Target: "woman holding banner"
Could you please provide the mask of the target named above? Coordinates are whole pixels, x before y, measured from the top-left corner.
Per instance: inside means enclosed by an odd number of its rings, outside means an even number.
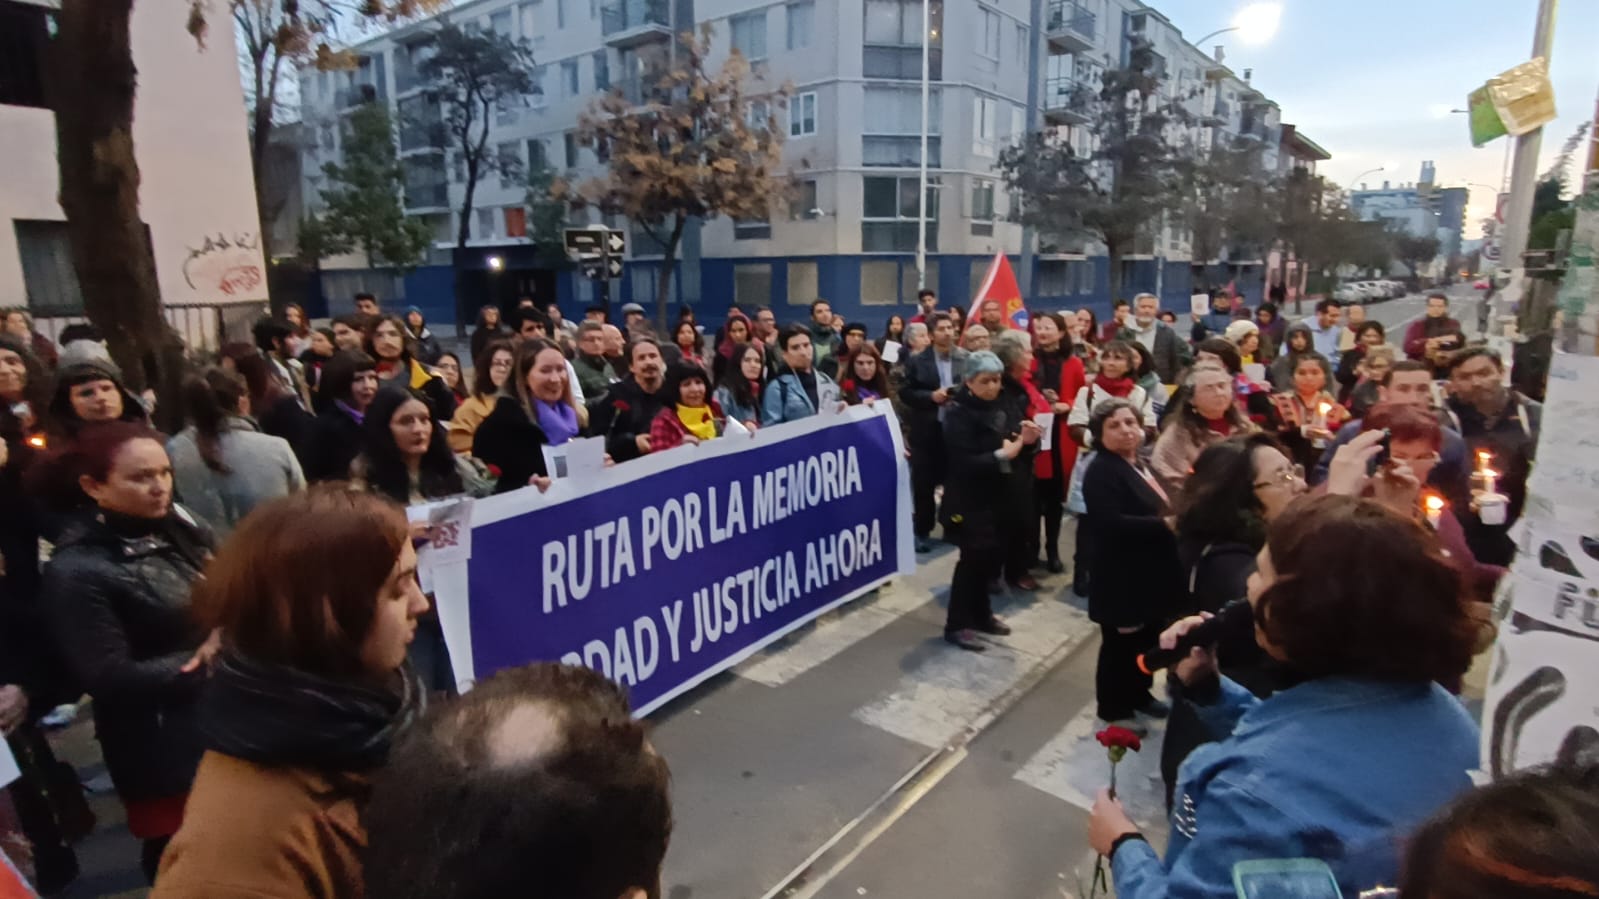
[[[1029,463],[1022,456],[1041,439],[1042,431],[1030,420],[1021,420],[1015,428],[1002,398],[1004,366],[995,354],[983,350],[970,355],[965,362],[965,384],[951,393],[943,426],[949,468],[943,512],[950,524],[959,524],[960,554],[951,582],[944,640],[966,651],[983,651],[986,647],[977,634],[1009,635],[1011,629],[993,614],[989,598],[989,583],[998,577],[1004,564],[1005,515],[1015,516],[1017,509],[1009,500],[1008,480],[1014,470]]]
[[[512,371],[493,410],[474,434],[472,456],[499,473],[495,493],[508,492],[549,476],[542,449],[543,445],[559,446],[576,437],[584,436],[588,421],[587,409],[575,402],[564,354],[554,343],[541,338],[522,342],[517,348]]]
[[[732,352],[733,363],[726,366],[714,394],[715,402],[720,405],[728,418],[738,421],[751,431],[759,427],[761,412],[761,395],[766,382],[765,365],[765,350],[760,343],[739,343]]]
[[[450,451],[442,427],[432,419],[430,409],[423,394],[410,389],[381,391],[369,408],[363,422],[364,450],[352,466],[352,480],[359,486],[385,495],[403,504],[415,504],[462,494],[479,496],[488,494],[489,485],[469,460]]]
[[[695,444],[721,436],[726,420],[722,409],[715,400],[711,399],[707,373],[703,367],[691,361],[684,360],[674,364],[668,373],[663,395],[665,406],[651,422],[650,437],[652,452],[659,452],[684,444]]]

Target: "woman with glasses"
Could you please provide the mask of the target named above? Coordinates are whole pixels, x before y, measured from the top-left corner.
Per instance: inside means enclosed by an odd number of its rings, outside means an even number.
[[[1243,598],[1269,526],[1292,501],[1307,491],[1302,467],[1294,465],[1274,438],[1259,432],[1228,438],[1205,449],[1196,460],[1176,512],[1178,548],[1187,587],[1185,615],[1214,614],[1229,602]],[[1235,630],[1223,636],[1216,652],[1223,672],[1258,697],[1266,698],[1285,678],[1255,642],[1253,625],[1246,617]],[[1207,726],[1190,702],[1176,702],[1162,747],[1161,766],[1169,806],[1179,764],[1197,747],[1222,737]]]
[[[1174,495],[1180,494],[1198,457],[1205,448],[1233,435],[1253,432],[1255,428],[1239,409],[1234,399],[1235,382],[1232,375],[1220,363],[1204,362],[1196,365],[1184,380],[1181,405],[1172,412],[1153,448],[1151,466],[1167,490]]]
[[[507,340],[487,341],[475,360],[471,393],[458,406],[448,425],[448,442],[451,450],[457,453],[470,453],[477,429],[493,410],[496,401],[512,370],[514,355],[512,344]]]

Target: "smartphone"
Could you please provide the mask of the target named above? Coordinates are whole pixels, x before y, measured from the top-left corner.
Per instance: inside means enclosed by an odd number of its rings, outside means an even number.
[[[1330,868],[1321,859],[1244,860],[1233,866],[1233,881],[1238,899],[1342,899],[1342,893]]]
[[[1379,443],[1380,451],[1368,462],[1368,475],[1375,476],[1391,458],[1391,430],[1384,428],[1383,436]]]

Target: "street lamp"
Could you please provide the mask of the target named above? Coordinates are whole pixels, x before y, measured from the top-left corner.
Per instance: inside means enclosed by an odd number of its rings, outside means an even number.
[[[1195,41],[1194,45],[1202,48],[1208,40],[1224,33],[1238,32],[1242,41],[1247,44],[1263,44],[1270,40],[1276,33],[1280,25],[1282,13],[1282,5],[1278,2],[1257,2],[1242,8],[1234,17],[1231,25],[1213,32]]]
[[[1379,166],[1363,172],[1354,177],[1346,188],[1346,192],[1353,192],[1354,184],[1367,175],[1385,171],[1386,166]]]
[[[497,255],[490,255],[487,260],[488,267],[491,271],[498,272],[502,270],[504,266],[504,262],[502,257]]]

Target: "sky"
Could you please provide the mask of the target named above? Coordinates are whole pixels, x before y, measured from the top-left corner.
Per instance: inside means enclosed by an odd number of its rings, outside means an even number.
[[[1465,115],[1450,114],[1450,108],[1465,108],[1467,94],[1491,77],[1530,58],[1537,0],[1282,0],[1281,28],[1267,44],[1249,47],[1231,33],[1206,42],[1226,46],[1226,62],[1235,73],[1253,68],[1253,85],[1281,106],[1282,122],[1290,123],[1333,155],[1317,167],[1321,175],[1346,186],[1367,170],[1386,165],[1386,171],[1359,177],[1369,187],[1417,181],[1422,160],[1434,160],[1440,186],[1467,186],[1471,191],[1465,238],[1480,237],[1479,221],[1493,212],[1495,190],[1501,183],[1508,137],[1476,150],[1471,146]],[[1599,1],[1563,0],[1557,12],[1551,68],[1558,118],[1544,128],[1539,173],[1545,171],[1568,136],[1593,115],[1599,88]],[[1231,23],[1234,14],[1251,0],[1147,0],[1192,40]],[[1578,152],[1579,166],[1587,153],[1586,143]]]

